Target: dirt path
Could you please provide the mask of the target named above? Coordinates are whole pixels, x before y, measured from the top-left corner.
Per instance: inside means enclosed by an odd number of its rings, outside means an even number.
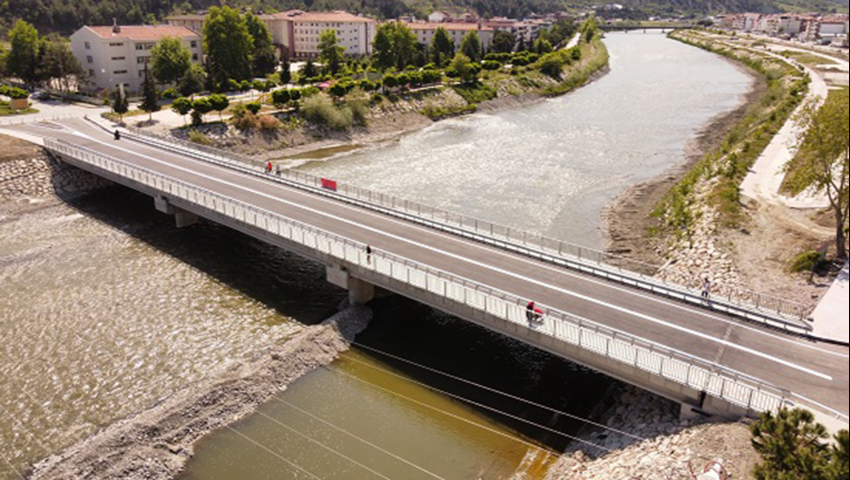
[[[341,312],[319,326],[308,327],[282,345],[258,352],[253,360],[243,364],[237,364],[221,378],[188,386],[146,410],[111,425],[82,442],[44,460],[33,467],[30,478],[55,480],[87,478],[133,480],[167,479],[175,476],[193,454],[193,444],[209,433],[228,426],[245,417],[302,376],[319,367],[330,363],[350,347],[349,341],[366,328],[371,320],[371,311],[364,307],[354,307]]]

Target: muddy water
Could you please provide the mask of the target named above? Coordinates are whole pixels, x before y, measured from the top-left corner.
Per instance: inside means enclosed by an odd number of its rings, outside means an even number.
[[[709,120],[740,105],[752,84],[752,78],[716,55],[670,40],[658,31],[649,33],[607,34],[606,43],[610,53],[611,73],[569,95],[528,107],[446,121],[401,139],[397,144],[326,161],[315,161],[302,168],[306,171],[375,190],[595,248],[603,248],[601,213],[605,206],[627,187],[658,176],[685,158],[688,144]]]

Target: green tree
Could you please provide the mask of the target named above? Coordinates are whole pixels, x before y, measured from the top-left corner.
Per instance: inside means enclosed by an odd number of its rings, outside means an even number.
[[[189,98],[183,97],[179,97],[173,101],[171,106],[171,110],[183,117],[184,125],[186,124],[185,116],[191,112],[193,108],[193,102]]]
[[[75,80],[78,82],[85,74],[85,72],[69,47],[68,43],[59,38],[47,38],[42,43],[40,63],[37,76],[42,80],[51,83],[60,90],[65,91],[71,90]]]
[[[449,70],[453,71],[463,83],[473,83],[477,81],[477,77],[479,70],[474,67],[469,57],[462,53],[458,53],[454,58],[449,66]]]
[[[455,52],[455,46],[447,30],[443,27],[438,27],[435,32],[431,47],[432,60],[438,67],[442,67],[446,62],[454,56]]]
[[[339,45],[339,40],[335,29],[327,29],[320,34],[320,42],[318,46],[320,53],[319,59],[325,66],[326,72],[336,76],[339,72],[344,59],[345,48]]]
[[[123,115],[129,111],[129,104],[128,99],[125,92],[123,92],[121,88],[117,88],[113,95],[113,99],[112,108],[113,112],[119,115],[120,122],[123,122]]]
[[[207,56],[207,66],[212,83],[218,87],[225,85],[229,79],[244,80],[250,78],[252,69],[253,39],[249,33],[245,19],[237,10],[225,6],[223,7],[212,7],[206,18],[203,30],[204,42],[204,49]]]
[[[245,16],[246,27],[253,40],[252,65],[253,77],[265,76],[274,72],[276,62],[275,53],[275,49],[272,36],[265,24],[257,18],[254,14],[249,12]]]
[[[285,86],[292,82],[291,65],[289,61],[288,58],[284,58],[281,63],[280,68],[280,85]]]
[[[302,71],[302,76],[309,79],[315,78],[318,74],[317,69],[312,59],[308,59],[306,64]]]
[[[140,109],[145,112],[149,113],[149,120],[152,120],[152,113],[159,111],[161,108],[159,104],[159,95],[154,81],[147,67],[144,68],[144,76],[142,86],[142,102],[140,105]]]
[[[208,98],[198,98],[193,101],[193,123],[197,124],[196,119],[199,119],[201,124],[202,122],[203,124],[204,116],[213,110],[211,102]]]
[[[193,63],[185,72],[179,82],[178,89],[181,95],[185,97],[190,97],[203,91],[207,80],[207,74],[201,65]]]
[[[850,439],[850,433],[846,430],[841,430],[835,437],[835,444],[831,449],[830,461],[827,472],[831,479],[845,479],[850,478],[850,457],[848,457],[848,450]]]
[[[39,79],[38,73],[38,69],[40,57],[40,45],[41,41],[38,32],[34,26],[22,20],[18,20],[10,31],[8,35],[11,45],[11,49],[7,59],[7,69],[10,76],[19,78],[24,82],[31,85],[37,83]]]
[[[563,70],[566,63],[560,52],[553,52],[555,53],[550,53],[541,58],[537,65],[541,72],[557,80],[560,80],[563,73]]]
[[[176,85],[184,76],[191,66],[191,53],[189,49],[183,46],[181,39],[174,37],[165,37],[154,46],[151,50],[151,72],[156,81],[163,85]]]
[[[272,102],[275,106],[277,108],[281,109],[287,105],[292,99],[290,92],[288,89],[275,90],[277,91],[272,92]]]
[[[0,44],[0,79],[6,78],[8,75],[7,67],[7,63],[9,52],[7,51]]]
[[[222,116],[222,112],[230,106],[230,102],[227,96],[223,94],[213,94],[208,97],[212,110],[219,112],[220,120],[223,120]]]
[[[553,52],[554,49],[551,43],[547,39],[541,38],[535,42],[534,47],[535,52],[541,55],[545,55]]]
[[[496,53],[512,53],[516,44],[516,36],[509,32],[505,31],[497,31],[494,36],[492,50]]]
[[[375,56],[375,65],[384,70],[395,67],[399,70],[403,70],[412,63],[417,53],[417,37],[408,26],[399,22],[388,22],[378,27],[373,45]]]
[[[803,126],[798,142],[800,148],[797,157],[785,167],[791,171],[786,180],[792,189],[799,192],[811,187],[817,191],[825,193],[829,200],[836,224],[835,246],[839,260],[847,260],[847,244],[846,231],[850,209],[850,182],[847,177],[850,173],[849,159],[850,155],[850,127],[850,112],[848,112],[848,89],[830,93],[830,98],[819,108],[815,99],[804,105],[797,120]]]
[[[460,51],[472,61],[477,62],[481,60],[482,56],[482,48],[480,39],[476,31],[469,31],[463,38],[461,44]]]
[[[824,426],[816,423],[811,413],[801,409],[792,410],[782,409],[777,414],[765,413],[751,428],[753,446],[762,458],[762,463],[755,468],[753,474],[757,480],[790,479],[825,479],[824,472],[827,465],[829,450],[825,442],[829,438]]]

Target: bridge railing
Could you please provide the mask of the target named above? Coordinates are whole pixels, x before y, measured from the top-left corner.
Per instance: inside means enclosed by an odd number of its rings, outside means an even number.
[[[45,139],[45,147],[55,153],[76,159],[97,169],[117,175],[153,189],[175,199],[179,199],[328,255],[342,265],[359,268],[388,282],[400,282],[419,291],[436,295],[444,299],[524,328],[533,329],[545,335],[715,397],[753,412],[774,411],[791,403],[790,393],[760,380],[658,344],[543,305],[544,315],[541,322],[529,323],[526,314],[526,299],[472,281],[386,252],[366,253],[366,245],[310,226],[243,202],[91,150],[54,139]]]
[[[292,169],[281,169],[279,173],[269,177],[285,183],[390,215],[546,261],[689,303],[765,323],[771,326],[799,334],[811,333],[812,326],[804,320],[811,312],[811,307],[778,297],[767,295],[745,288],[721,285],[712,287],[711,302],[705,300],[698,289],[702,282],[696,278],[692,286],[683,286],[655,277],[660,267],[626,258],[621,256],[532,233],[408,200],[343,183],[332,191],[326,189],[320,177]],[[174,138],[165,138],[140,129],[128,128],[129,133],[140,141],[173,151],[179,146],[179,153],[192,155],[193,151],[204,153],[197,158],[268,177],[264,164],[252,158]]]

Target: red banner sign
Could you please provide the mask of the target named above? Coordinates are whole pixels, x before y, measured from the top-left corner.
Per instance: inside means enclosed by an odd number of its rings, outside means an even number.
[[[322,178],[321,181],[322,188],[329,189],[327,190],[337,191],[338,187],[338,186],[337,182],[332,180]]]

